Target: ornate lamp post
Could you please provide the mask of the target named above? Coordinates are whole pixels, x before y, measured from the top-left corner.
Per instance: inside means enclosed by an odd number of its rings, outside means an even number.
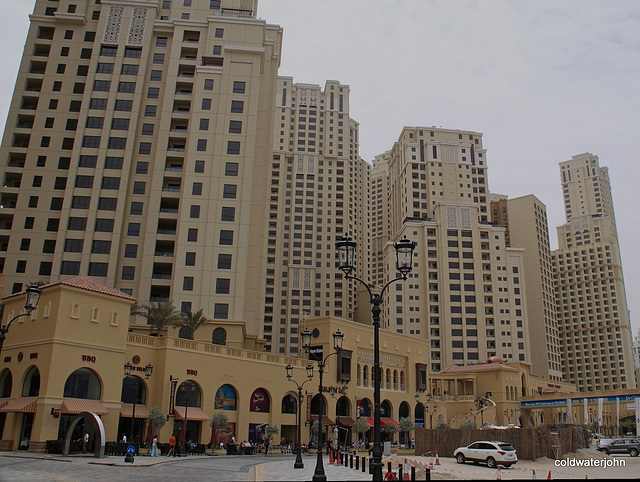
[[[180,442],[183,446],[183,451],[188,454],[188,447],[186,446],[187,440],[186,436],[186,432],[188,421],[188,413],[189,401],[191,396],[196,393],[196,386],[194,382],[188,381],[184,381],[179,390],[184,394],[185,400],[185,415],[183,419],[182,434],[182,438]]]
[[[389,286],[399,280],[406,280],[413,267],[413,254],[416,243],[404,237],[393,245],[396,251],[396,269],[402,277],[390,279],[377,293],[372,292],[373,286],[351,274],[355,269],[355,256],[356,244],[349,236],[345,236],[335,244],[339,257],[339,269],[344,272],[346,279],[352,279],[359,282],[365,286],[369,294],[372,309],[374,333],[374,434],[373,461],[371,465],[374,481],[383,481],[383,475],[382,450],[380,421],[381,417],[381,404],[380,400],[381,382],[380,357],[380,342],[379,337],[381,305],[383,301],[382,295]]]
[[[138,395],[139,384],[138,377],[134,376],[131,376],[132,366],[131,362],[127,362],[124,366],[124,370],[125,378],[131,377],[133,380],[134,388],[134,392],[132,412],[132,417],[130,435],[130,443],[134,443],[134,433],[135,411]],[[149,362],[145,368],[145,379],[148,379],[151,375],[153,370],[153,366]]]
[[[309,363],[306,368],[307,375],[307,379],[300,384],[297,381],[292,379],[293,373],[293,367],[290,363],[286,367],[287,379],[292,382],[295,383],[298,391],[297,423],[296,446],[296,459],[294,464],[294,468],[304,468],[301,453],[301,419],[302,397],[302,386],[313,378],[313,366]]]
[[[323,375],[326,362],[330,356],[338,354],[342,348],[344,334],[338,330],[333,334],[334,352],[330,353],[322,360],[318,360],[319,384],[318,392],[319,398],[319,414],[318,418],[319,424],[317,461],[315,470],[312,481],[325,481],[327,480],[323,465],[322,452],[324,443],[323,422],[324,403],[322,394],[323,392]],[[305,329],[302,334],[302,347],[307,354],[311,347],[311,333]]]
[[[41,295],[42,291],[38,286],[32,285],[25,289],[26,296],[24,308],[26,312],[14,316],[7,324],[0,326],[0,354],[6,337],[12,322],[21,317],[30,315],[37,307],[40,295]]]

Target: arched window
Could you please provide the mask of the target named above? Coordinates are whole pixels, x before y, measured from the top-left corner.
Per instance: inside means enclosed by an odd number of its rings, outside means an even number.
[[[410,408],[409,404],[404,401],[400,404],[399,409],[399,418],[409,418],[411,417]]]
[[[180,328],[179,333],[179,338],[192,340],[193,339],[193,335],[191,329],[188,327],[184,326]]]
[[[13,381],[12,380],[12,374],[9,369],[5,369],[0,376],[0,398],[8,398],[11,396],[12,386]]]
[[[324,416],[327,412],[327,407],[326,398],[322,395],[316,394],[312,399],[311,403],[311,407],[310,407],[312,415],[318,416],[321,411]]]
[[[387,369],[386,372],[386,389],[391,389],[391,373],[390,369]]]
[[[250,400],[250,412],[261,412],[266,413],[270,412],[270,399],[268,394],[265,389],[261,388],[257,388],[253,393]]]
[[[222,328],[217,328],[213,331],[212,338],[212,343],[218,345],[226,345],[226,330]]]
[[[363,385],[364,387],[368,387],[369,385],[369,369],[367,365],[366,364],[363,368]]]
[[[357,386],[360,386],[361,384],[361,365],[359,364],[357,364]]]
[[[22,397],[34,397],[39,396],[40,382],[40,374],[38,369],[36,366],[32,366],[28,371],[23,384],[22,393]]]
[[[336,415],[346,417],[350,416],[351,410],[351,404],[347,396],[341,396],[336,402]]]
[[[399,371],[395,370],[393,372],[393,388],[394,390],[398,390],[398,372]]]
[[[99,322],[100,320],[100,309],[97,307],[95,307],[92,312],[92,321],[95,322]]]
[[[297,402],[296,397],[292,394],[287,394],[282,398],[281,409],[281,413],[294,414],[297,412]]]
[[[418,402],[416,405],[414,412],[414,422],[423,426],[424,424],[424,406],[422,403]]]
[[[81,368],[74,371],[67,379],[65,384],[63,396],[66,398],[74,398],[100,400],[101,396],[101,384],[99,379],[95,372],[87,368]]]
[[[363,398],[360,403],[359,411],[360,411],[359,417],[363,417],[367,418],[372,416],[372,405],[371,401],[367,398]]]
[[[237,392],[230,384],[225,384],[220,386],[215,395],[214,408],[220,410],[237,410]]]
[[[71,313],[71,318],[78,319],[80,315],[80,306],[78,303],[74,303],[72,306]]]
[[[123,378],[121,397],[121,403],[142,404],[146,403],[146,390],[144,382],[139,377],[132,375]]]
[[[405,390],[405,376],[404,371],[400,371],[400,390],[403,391]]]
[[[384,400],[381,404],[381,416],[387,418],[391,418],[392,416],[392,408],[390,403],[388,400]]]
[[[197,383],[191,380],[186,380],[181,383],[176,392],[176,406],[201,407],[201,391]]]

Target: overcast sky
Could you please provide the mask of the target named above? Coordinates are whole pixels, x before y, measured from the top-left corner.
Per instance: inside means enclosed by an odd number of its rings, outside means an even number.
[[[259,0],[258,17],[285,28],[280,75],[292,76],[296,82],[322,85],[330,78],[351,86],[350,116],[360,123],[360,154],[366,161],[391,148],[405,125],[469,130],[483,133],[483,145],[487,152],[489,190],[515,197],[534,193],[547,207],[552,248],[557,246],[556,227],[565,223],[558,163],[585,151],[599,156],[601,166],[609,167],[634,335],[640,327],[640,256],[633,252],[634,239],[640,240],[640,228],[637,211],[640,200],[634,193],[640,188],[640,165],[638,158],[640,138],[640,2],[634,0]],[[3,0],[0,39],[0,127],[3,128],[33,5],[31,0]]]

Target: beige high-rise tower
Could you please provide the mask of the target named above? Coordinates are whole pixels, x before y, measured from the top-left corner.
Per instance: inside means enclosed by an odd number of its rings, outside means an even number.
[[[0,215],[0,262],[5,278],[5,294],[23,289],[29,282],[47,282],[72,275],[87,274],[135,296],[141,302],[172,300],[181,311],[204,309],[205,315],[214,319],[245,320],[253,333],[262,333],[265,252],[265,239],[269,225],[265,213],[271,187],[272,130],[282,30],[256,17],[257,0],[117,1],[36,1],[0,152],[2,211]]]
[[[634,388],[635,384],[631,326],[626,296],[611,190],[607,167],[600,167],[598,157],[585,152],[559,164],[561,175],[567,223],[557,228],[559,249],[553,252],[556,297],[558,309],[559,331],[569,382],[575,383],[581,391]]]

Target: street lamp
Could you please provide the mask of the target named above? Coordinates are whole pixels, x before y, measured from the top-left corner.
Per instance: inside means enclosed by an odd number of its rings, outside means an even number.
[[[327,360],[330,356],[338,354],[342,348],[344,334],[337,330],[333,335],[333,346],[335,351],[329,354],[322,360],[318,359],[319,383],[318,393],[319,397],[319,413],[318,418],[319,424],[318,441],[317,462],[314,474],[312,478],[313,481],[325,481],[327,480],[323,465],[322,452],[324,443],[323,422],[324,401],[322,396],[323,390],[323,378],[324,368]],[[301,335],[302,339],[302,347],[306,353],[309,353],[311,346],[311,334],[306,328]]]
[[[372,310],[374,333],[374,434],[373,461],[371,465],[374,481],[383,481],[383,473],[381,433],[381,404],[380,400],[381,382],[380,353],[380,342],[379,337],[381,305],[383,301],[382,295],[389,286],[399,280],[406,280],[413,267],[413,254],[416,246],[415,242],[408,240],[405,235],[400,241],[393,244],[396,251],[396,270],[402,275],[388,281],[379,292],[374,293],[371,286],[366,282],[351,274],[355,269],[355,256],[356,244],[349,236],[345,236],[335,244],[338,252],[339,262],[338,268],[345,273],[345,279],[353,279],[364,285],[369,293]]]
[[[430,407],[429,404],[430,403],[432,398],[431,394],[427,394],[426,398],[425,409],[426,412],[429,416],[430,423],[429,428],[432,429],[432,422],[433,416],[436,412],[438,407],[437,403],[432,406],[434,407]],[[417,392],[415,395],[416,402],[419,402],[420,395]]]
[[[21,317],[30,315],[37,307],[40,295],[41,295],[42,291],[37,285],[33,285],[26,288],[25,292],[26,296],[24,308],[26,312],[14,316],[7,324],[0,326],[0,351],[1,353],[6,336],[13,321]]]
[[[184,394],[185,400],[185,414],[183,420],[182,434],[180,442],[182,444],[186,444],[186,432],[188,420],[188,410],[190,397],[196,392],[196,386],[194,382],[189,381],[185,381],[180,388],[180,391]],[[187,447],[183,445],[183,450]]]
[[[300,384],[295,380],[292,379],[293,373],[293,367],[290,363],[286,367],[287,379],[292,382],[295,383],[298,391],[297,423],[296,446],[296,459],[294,464],[294,468],[304,468],[301,453],[301,418],[302,396],[302,388],[304,384],[311,380],[313,376],[313,367],[310,363],[306,365],[307,379]]]
[[[134,376],[131,376],[132,366],[131,362],[127,362],[124,366],[124,370],[125,378],[133,377],[134,391],[133,403],[132,412],[132,417],[130,435],[130,443],[134,443],[134,433],[135,411],[138,395],[139,384],[138,377]],[[151,375],[153,370],[153,366],[149,362],[145,368],[145,379],[148,379]]]

